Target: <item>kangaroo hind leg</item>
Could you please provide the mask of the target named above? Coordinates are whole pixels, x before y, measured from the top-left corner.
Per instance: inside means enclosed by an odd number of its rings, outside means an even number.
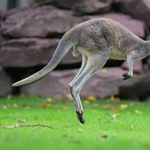
[[[81,71],[82,73],[85,68],[87,64],[88,57],[86,55],[82,54],[82,64],[80,69],[75,77],[71,83],[69,83],[69,86],[71,86],[76,79],[81,73]]]
[[[71,85],[69,85],[70,87],[71,93],[75,103],[76,108],[76,112],[79,120],[82,124],[83,123],[86,121],[83,118],[83,109],[80,98],[79,93],[85,83],[89,78],[103,67],[108,59],[108,55],[107,57],[100,54],[95,54],[88,57],[87,64],[84,70],[81,72],[80,73]]]

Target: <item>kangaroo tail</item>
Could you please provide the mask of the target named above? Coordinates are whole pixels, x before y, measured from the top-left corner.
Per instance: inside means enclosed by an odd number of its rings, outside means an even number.
[[[64,35],[64,36],[61,41],[60,41],[52,58],[50,62],[42,69],[36,73],[28,77],[13,84],[12,87],[17,87],[23,85],[29,84],[37,81],[48,75],[58,64],[65,54],[69,51],[72,46],[77,45],[75,44],[77,43],[72,41],[76,41],[71,38],[68,38],[70,37]]]

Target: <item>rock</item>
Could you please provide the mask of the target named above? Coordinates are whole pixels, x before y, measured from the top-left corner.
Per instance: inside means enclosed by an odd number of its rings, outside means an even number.
[[[77,0],[71,0],[73,1],[67,0],[64,1],[60,0],[41,0],[43,1],[37,0],[28,0],[28,2],[31,7],[35,7],[43,5],[54,5],[58,7],[63,8],[72,9],[83,14],[92,14],[99,13],[97,14],[107,12],[109,9],[110,11],[111,5],[113,0],[83,0],[85,1]]]
[[[121,98],[129,98],[133,97],[144,98],[149,94],[149,89],[150,81],[148,80],[150,77],[150,73],[146,74],[138,75],[134,75],[131,79],[125,80],[122,79],[122,75],[124,72],[124,70],[118,67],[114,68],[110,68],[104,68],[91,77],[86,83],[80,93],[81,98],[86,98],[89,96],[94,96],[98,98],[108,98],[111,94],[121,96]],[[68,85],[73,79],[75,76],[77,72],[77,70],[69,70],[65,71],[55,71],[51,72],[48,76],[37,82],[30,85],[22,86],[21,88],[21,92],[26,94],[29,95],[39,95],[48,97],[52,97],[58,95],[65,95],[69,93],[70,93],[70,91]]]
[[[143,67],[142,60],[136,60],[135,62],[134,60],[133,67],[133,71],[134,73],[139,74],[143,73]],[[129,67],[127,61],[124,61],[122,65],[121,64],[121,68],[126,69],[124,70],[129,70]]]
[[[149,98],[150,92],[150,79],[149,81],[150,75],[150,71],[149,73],[138,75],[139,76],[133,75],[135,76],[131,79],[126,81],[126,84],[122,85],[124,84],[120,85],[119,90],[119,96],[122,98],[129,99],[134,100],[132,99],[138,100],[136,99],[142,100],[147,98],[148,96]]]
[[[0,53],[1,51],[1,44],[3,40],[1,32],[0,33]]]
[[[69,10],[63,10],[57,9],[51,6],[44,6],[46,7],[33,8],[22,10],[21,13],[16,13],[6,18],[5,22],[2,23],[2,32],[5,36],[18,37],[47,37],[52,36],[52,37],[64,34],[66,32],[72,28],[74,26],[84,21],[91,19],[97,18],[101,18],[103,17],[113,19],[121,23],[131,31],[138,36],[142,38],[145,37],[146,29],[147,29],[145,23],[142,21],[138,21],[140,20],[133,19],[129,16],[117,13],[111,13],[103,15],[86,16],[82,17],[77,17],[73,16],[73,12]]]
[[[150,9],[148,1],[144,0],[120,0],[119,3],[120,11],[124,13],[128,14],[135,18],[145,21],[145,22],[150,28]]]
[[[119,4],[120,0],[113,0],[113,4],[116,4],[114,5]]]
[[[148,58],[147,63],[150,69],[150,58]]]
[[[142,21],[135,19],[131,18],[130,16],[119,13],[106,13],[108,14],[100,15],[87,16],[87,19],[103,18],[109,18],[114,20],[117,21],[123,25],[132,32],[136,35],[142,38],[143,38],[146,36],[144,35],[148,33],[146,24]]]
[[[12,82],[10,78],[2,68],[0,66],[0,96],[6,96],[11,94],[12,90],[11,86]]]
[[[6,12],[1,10],[0,11],[0,24],[1,22],[4,18]]]
[[[60,71],[54,71],[52,72],[47,76],[41,80],[35,83],[28,85],[27,85],[20,87],[21,91],[21,93],[23,93],[27,95],[38,95],[46,97],[52,97],[58,95],[64,95],[68,94],[70,90],[69,89],[68,85],[74,77],[77,71],[75,70],[71,71],[73,70],[63,71],[64,70]]]
[[[149,66],[148,64],[144,64],[142,68],[143,68],[143,73],[145,73],[145,74],[149,72],[150,71]]]
[[[96,0],[85,0],[83,1],[79,1],[81,2],[77,3],[73,6],[73,10],[76,10],[74,11],[79,12],[83,14],[98,14],[102,13],[107,12],[110,10],[111,6],[112,0],[106,0],[104,1],[100,0],[102,1]]]
[[[24,38],[20,39],[15,39],[6,41],[2,43],[1,50],[1,54],[0,61],[3,67],[31,67],[41,65],[45,65],[50,61],[57,46],[60,39],[49,39],[31,38]],[[64,57],[61,61],[60,64],[70,64],[81,63],[81,56],[77,57],[78,58],[73,57],[72,52],[72,50],[70,50]]]
[[[0,27],[2,22],[3,21],[3,17],[4,11],[0,10]],[[1,44],[3,40],[1,31],[1,27],[0,30],[0,52],[1,50]]]
[[[18,14],[16,13],[21,13],[26,10],[28,10],[28,8],[20,8],[16,7],[16,8],[11,9],[3,13],[2,17],[4,18],[2,19],[5,19],[10,16],[13,15]]]
[[[39,0],[28,0],[28,3],[30,7],[35,7],[45,5],[54,5],[58,7],[63,8],[71,9],[72,7],[75,3],[79,2],[79,0],[70,0],[72,1],[68,0],[62,0],[64,1],[60,0],[41,0],[43,1]]]
[[[112,67],[110,68],[104,68],[91,77],[84,86],[81,92],[81,96],[85,98],[89,96],[94,96],[100,98],[107,98],[111,95],[118,95],[119,93],[119,85],[123,82],[123,78],[122,75],[124,72],[124,70],[118,67]]]
[[[150,40],[150,36],[149,34],[146,38],[147,42],[148,41]]]
[[[47,37],[51,36],[53,37],[57,35],[63,34],[69,30],[74,26],[84,21],[82,17],[77,17],[73,16],[73,12],[69,10],[64,10],[58,9],[52,6],[45,6],[43,7],[33,8],[29,8],[21,11],[21,13],[16,13],[7,17],[5,21],[6,22],[3,22],[1,27],[2,31],[2,32],[5,36],[18,37]]]

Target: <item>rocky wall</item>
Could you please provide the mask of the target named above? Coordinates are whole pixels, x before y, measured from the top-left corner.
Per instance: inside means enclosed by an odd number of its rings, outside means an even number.
[[[83,0],[85,1],[77,0],[28,0],[29,6],[28,8],[16,8],[6,12],[0,11],[0,22],[1,26],[0,43],[1,43],[0,64],[3,74],[0,81],[5,86],[1,86],[0,92],[0,96],[5,96],[9,94],[13,94],[15,90],[18,93],[24,93],[28,95],[55,96],[59,94],[64,95],[69,93],[68,83],[72,80],[77,72],[77,68],[81,65],[81,56],[75,59],[72,55],[72,50],[63,58],[56,70],[42,80],[27,86],[23,86],[16,90],[11,87],[11,83],[21,79],[35,72],[46,65],[50,60],[62,35],[76,25],[87,20],[97,18],[109,18],[118,21],[136,35],[145,40],[149,40],[150,16],[150,11],[149,4],[144,0]],[[96,74],[86,83],[81,92],[81,97],[94,96],[100,98],[106,98],[113,94],[122,97],[120,98],[144,99],[150,96],[150,88],[149,84],[150,68],[149,70],[150,60],[148,56],[143,60],[135,61],[134,66],[134,77],[126,81],[122,80],[122,74],[128,71],[128,66],[125,61],[121,61],[109,59],[104,69],[103,69]]]

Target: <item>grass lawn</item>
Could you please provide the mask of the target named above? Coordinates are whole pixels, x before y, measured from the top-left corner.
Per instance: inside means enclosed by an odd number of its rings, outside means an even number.
[[[110,100],[104,100],[106,101],[90,99],[92,100],[82,100],[84,111],[85,125],[80,124],[77,118],[74,108],[74,102],[65,98],[60,98],[58,95],[57,99],[61,99],[56,102],[53,98],[52,103],[50,98],[32,97],[26,97],[22,95],[18,97],[0,98],[0,150],[69,150],[100,150],[98,149],[107,150],[150,150],[150,103],[138,103],[123,101],[119,102],[115,99],[117,101],[110,102]]]

